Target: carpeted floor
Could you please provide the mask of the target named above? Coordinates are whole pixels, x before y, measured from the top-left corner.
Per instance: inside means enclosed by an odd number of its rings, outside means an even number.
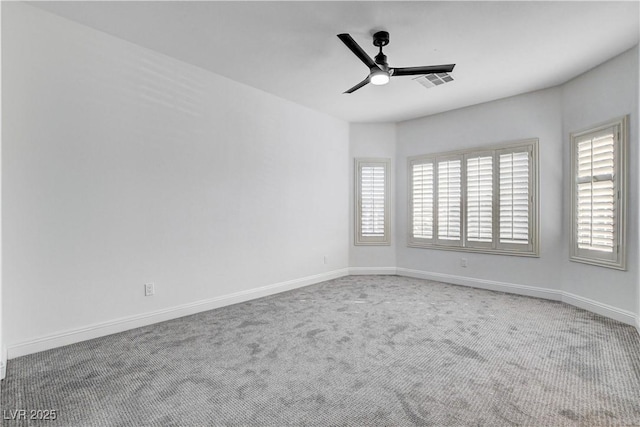
[[[58,420],[28,425],[66,426],[205,426],[209,425],[242,426],[410,426],[414,425],[457,426],[574,426],[640,425],[640,338],[635,328],[561,303],[396,276],[351,276],[285,293],[11,360],[3,387],[2,406],[5,419],[14,409],[38,410],[56,409]],[[4,419],[2,426],[27,425]]]

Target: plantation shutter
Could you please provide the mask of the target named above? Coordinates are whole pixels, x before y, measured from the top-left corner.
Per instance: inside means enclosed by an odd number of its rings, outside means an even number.
[[[572,211],[571,260],[622,270],[626,270],[626,223],[625,219],[627,198],[626,189],[627,172],[628,126],[629,115],[600,126],[579,133],[571,134],[572,164]]]
[[[466,157],[466,232],[467,247],[492,247],[493,238],[493,154],[490,152],[483,154],[471,154]]]
[[[531,231],[532,205],[531,180],[531,158],[530,149],[526,148],[497,150],[497,158],[499,170],[498,180],[499,184],[498,222],[499,226],[498,248],[519,248],[532,246]]]
[[[455,246],[461,246],[461,208],[462,194],[461,181],[462,179],[461,156],[448,156],[447,158],[437,158],[437,239],[439,244]]]
[[[574,215],[577,250],[598,251],[600,257],[615,259],[617,249],[616,234],[616,202],[617,192],[615,168],[615,143],[616,131],[614,126],[578,139],[576,143],[575,169],[575,185],[576,207]]]
[[[369,159],[365,161],[356,159],[357,199],[357,227],[356,243],[363,244],[387,244],[388,240],[388,189],[387,178],[388,163],[384,161],[377,162]]]
[[[408,159],[409,203],[408,246],[452,250],[466,250],[476,252],[531,256],[538,256],[538,210],[537,205],[538,139],[528,139],[498,146],[411,157]]]
[[[384,236],[385,228],[385,172],[383,166],[363,166],[361,174],[361,187],[362,191],[361,206],[361,217],[362,235],[368,237],[379,237]]]
[[[411,226],[413,239],[429,240],[433,240],[434,222],[434,164],[432,160],[426,162],[413,164],[411,172]]]

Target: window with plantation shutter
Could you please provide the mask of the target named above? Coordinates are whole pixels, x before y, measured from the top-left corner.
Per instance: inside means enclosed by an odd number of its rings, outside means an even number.
[[[437,159],[437,240],[439,244],[448,245],[461,245],[461,207],[462,203],[461,194],[461,182],[462,178],[461,161],[460,156],[452,158]]]
[[[433,240],[434,222],[434,164],[432,160],[411,165],[410,170],[413,184],[410,196],[412,203],[411,215],[412,219],[412,238],[424,241],[429,241]]]
[[[577,185],[577,231],[577,245],[579,249],[586,249],[613,254],[615,243],[614,235],[615,225],[615,203],[616,191],[614,179],[614,129],[610,128],[577,142],[577,157],[576,161]]]
[[[466,175],[467,181],[466,190],[466,238],[468,246],[475,247],[490,247],[493,240],[493,154],[491,152],[482,154],[475,154],[466,156]]]
[[[386,159],[355,159],[356,201],[356,226],[355,245],[390,245],[389,232],[389,184],[388,174],[390,161]]]
[[[528,147],[520,147],[497,150],[499,190],[499,229],[498,248],[508,248],[527,247],[531,245],[531,215],[532,199],[530,193],[530,171],[531,155]]]
[[[537,154],[538,140],[532,139],[492,147],[412,157],[408,161],[409,177],[409,246],[529,256],[538,256]]]
[[[572,230],[571,257],[573,261],[583,262],[621,269],[625,269],[624,220],[624,208],[625,204],[624,189],[625,179],[626,117],[615,122],[572,135]]]

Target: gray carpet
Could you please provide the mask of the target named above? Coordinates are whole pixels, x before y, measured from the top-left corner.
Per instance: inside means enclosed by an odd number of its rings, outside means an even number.
[[[58,420],[28,424],[54,426],[203,426],[212,425],[245,426],[379,426],[445,425],[462,426],[574,426],[640,425],[640,337],[633,327],[561,303],[402,277],[351,276],[285,293],[11,360],[3,387],[2,406],[6,419],[9,409],[57,409]],[[28,425],[5,420],[3,426]]]

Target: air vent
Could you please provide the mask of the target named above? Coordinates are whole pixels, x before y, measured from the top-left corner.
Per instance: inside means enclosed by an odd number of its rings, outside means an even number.
[[[450,82],[454,80],[450,74],[446,73],[439,73],[435,74],[429,74],[417,77],[413,79],[428,89],[446,83]]]

